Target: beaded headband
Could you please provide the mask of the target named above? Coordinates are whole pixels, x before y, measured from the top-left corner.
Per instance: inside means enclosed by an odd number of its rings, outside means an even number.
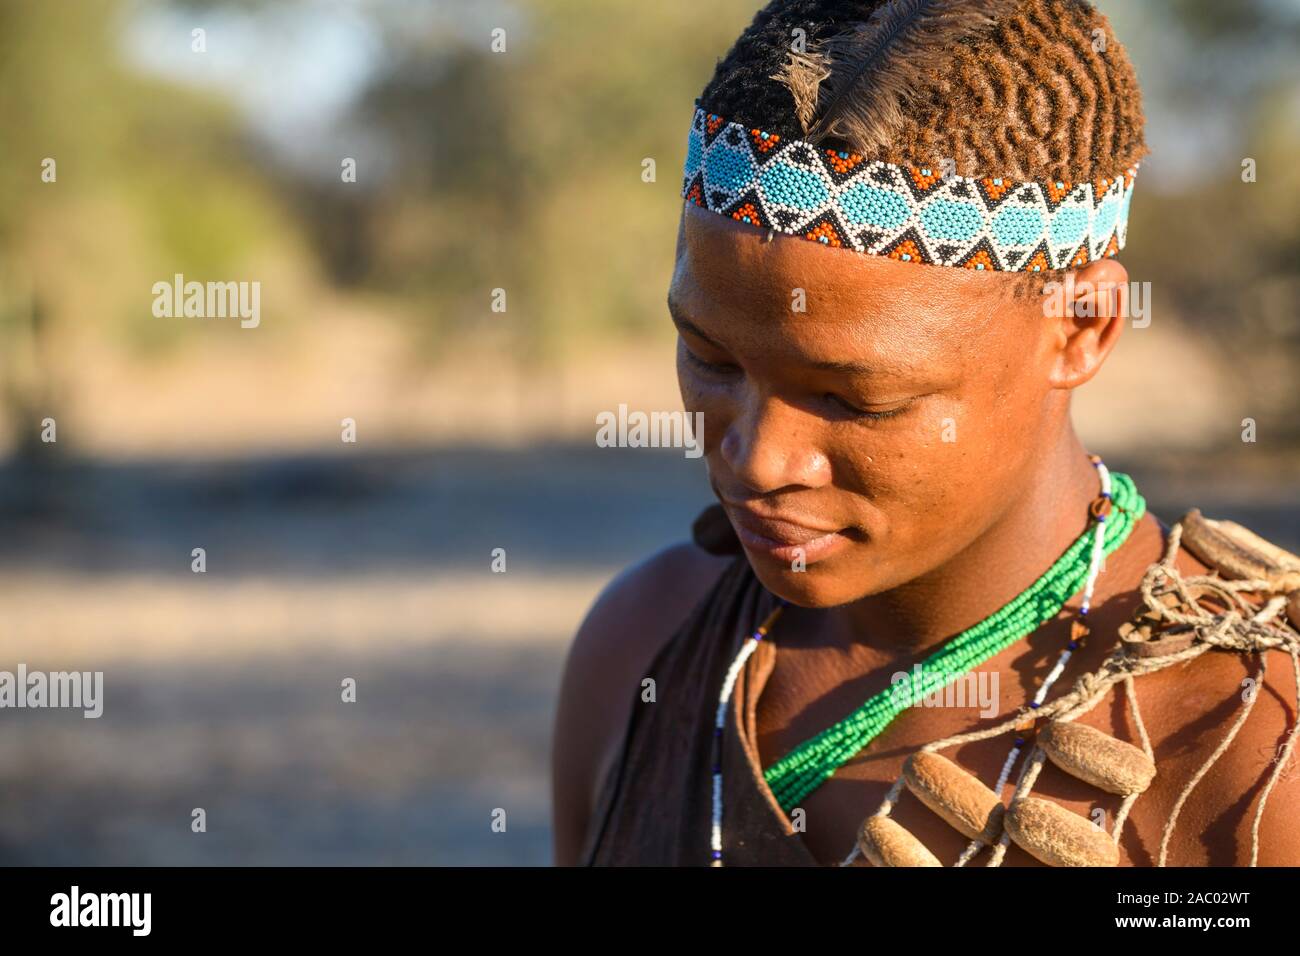
[[[1136,164],[1120,176],[1077,183],[1057,181],[1019,182],[1004,178],[944,176],[939,169],[889,164],[747,127],[697,107],[688,142],[682,193],[687,201],[743,222],[829,245],[899,260],[983,270],[1036,272],[1079,267],[1093,260],[1112,256],[1124,247]]]

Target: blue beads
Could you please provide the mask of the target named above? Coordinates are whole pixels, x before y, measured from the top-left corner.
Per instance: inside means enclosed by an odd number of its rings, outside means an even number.
[[[708,150],[704,162],[704,174],[709,191],[721,189],[731,193],[739,193],[753,183],[754,175],[753,164],[747,153],[728,146],[719,137]]]
[[[703,135],[698,130],[693,128],[688,138],[686,162],[686,174],[688,179],[692,179],[702,164],[704,155]]]
[[[967,267],[979,271],[1019,269],[1041,274],[1082,247],[1086,258],[1099,258],[1123,247],[1136,167],[1083,179],[1075,185],[1061,181],[1019,182],[999,176],[962,177],[942,174],[936,166],[909,166],[870,160],[846,150],[831,150],[774,133],[750,128],[697,109],[687,142],[682,195],[707,208],[746,223],[833,246],[846,245],[862,253],[891,254],[897,259]],[[907,254],[895,252],[904,238],[913,244]],[[1046,246],[1040,256],[1031,252]]]
[[[1073,248],[1077,247],[1087,233],[1089,224],[1089,215],[1087,210],[1080,206],[1069,206],[1061,209],[1052,220],[1049,231],[1053,245]]]
[[[1030,208],[1011,206],[1000,211],[991,224],[991,228],[996,242],[1008,246],[1022,246],[1035,245],[1042,236],[1045,220],[1041,212]]]
[[[896,229],[906,221],[910,212],[906,199],[901,194],[866,183],[856,183],[840,194],[839,203],[845,215],[846,220],[853,224],[863,224],[885,229]]]
[[[941,198],[930,202],[921,214],[921,223],[932,238],[961,241],[970,241],[977,237],[983,225],[983,221],[977,208],[969,203],[957,202]]]
[[[776,162],[761,173],[759,182],[764,195],[770,202],[795,208],[808,210],[817,209],[830,197],[825,184],[814,172],[785,163]]]

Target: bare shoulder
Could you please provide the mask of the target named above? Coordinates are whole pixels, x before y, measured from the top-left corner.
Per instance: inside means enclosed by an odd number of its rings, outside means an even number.
[[[1181,664],[1138,679],[1137,696],[1150,703],[1158,771],[1153,791],[1155,815],[1148,833],[1159,834],[1188,786],[1208,763],[1208,769],[1182,801],[1169,850],[1170,866],[1249,866],[1258,825],[1258,866],[1300,866],[1300,830],[1293,825],[1300,809],[1300,739],[1286,749],[1297,722],[1297,661],[1286,648],[1257,651],[1214,649]],[[1191,553],[1180,549],[1176,566],[1183,576],[1211,573],[1228,578],[1260,577],[1279,582],[1279,591],[1288,592],[1295,581],[1285,576],[1288,562],[1297,560],[1258,536],[1225,522],[1186,523],[1183,544],[1188,542],[1187,528],[1196,530]],[[1206,544],[1205,534],[1228,525],[1229,540]],[[1214,756],[1235,726],[1237,734],[1218,756]],[[1157,839],[1143,841],[1154,859]],[[1271,595],[1259,595],[1261,605]]]
[[[657,654],[734,559],[714,556],[687,541],[666,548],[621,572],[604,588],[587,613],[569,649],[562,678],[554,728],[552,752],[552,790],[556,864],[576,864],[600,786],[617,753],[637,689]]]
[[[1205,654],[1197,684],[1214,690],[1204,699],[1206,704],[1215,696],[1232,703],[1222,722],[1212,730],[1214,739],[1222,740],[1238,717],[1246,716],[1235,739],[1207,775],[1202,796],[1207,813],[1207,835],[1222,846],[1213,863],[1250,866],[1255,820],[1258,815],[1258,866],[1300,866],[1300,833],[1294,822],[1300,814],[1300,755],[1285,746],[1297,719],[1297,687],[1293,659],[1287,652],[1275,649],[1256,654],[1212,652]]]
[[[1259,819],[1259,866],[1300,866],[1300,832],[1293,824],[1300,811],[1300,754],[1293,752],[1279,769],[1287,737],[1296,719],[1296,683],[1291,655],[1278,649],[1256,654],[1212,650],[1186,663],[1138,680],[1138,692],[1155,706],[1158,730],[1152,727],[1157,759],[1157,799],[1161,807],[1159,833],[1184,790],[1216,752],[1239,719],[1245,718],[1234,738],[1184,800],[1170,846],[1169,865],[1245,866],[1251,863],[1252,834],[1265,790],[1269,789],[1265,809]]]

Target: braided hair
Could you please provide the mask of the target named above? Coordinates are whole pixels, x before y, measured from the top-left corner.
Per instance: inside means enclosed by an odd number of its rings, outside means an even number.
[[[1140,94],[1134,69],[1105,17],[1086,0],[770,0],[717,65],[697,104],[710,113],[784,136],[818,142],[891,163],[945,166],[960,176],[998,175],[1018,180],[1083,180],[1117,177],[1147,154]],[[1031,283],[1020,277],[1016,292],[1024,294]]]

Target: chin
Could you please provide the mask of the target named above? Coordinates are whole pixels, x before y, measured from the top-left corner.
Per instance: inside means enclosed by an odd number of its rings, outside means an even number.
[[[846,563],[860,570],[866,563],[840,560],[811,563],[802,571],[794,571],[789,562],[779,561],[768,555],[755,554],[746,549],[746,556],[757,577],[767,590],[794,605],[809,608],[828,608],[847,604],[884,589],[883,582],[864,579],[864,575],[849,573]]]

